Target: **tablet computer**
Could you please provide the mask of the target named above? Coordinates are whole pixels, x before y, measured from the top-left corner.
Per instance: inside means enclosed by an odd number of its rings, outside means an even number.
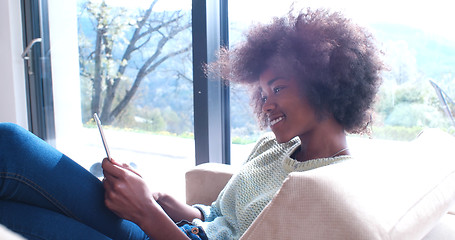
[[[112,158],[111,157],[108,145],[107,144],[105,136],[103,130],[101,122],[97,114],[95,112],[93,116],[99,130],[104,147],[107,155],[108,160],[111,161]]]

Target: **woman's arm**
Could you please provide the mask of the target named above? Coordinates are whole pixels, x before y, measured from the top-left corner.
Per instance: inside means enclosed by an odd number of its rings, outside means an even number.
[[[154,239],[188,239],[184,233],[177,227],[171,218],[167,215],[165,211],[156,201],[154,195],[150,192],[142,178],[136,172],[130,171],[128,166],[120,165],[114,161],[110,162],[105,159],[102,164],[105,178],[103,182],[105,190],[105,203],[108,208],[120,217],[134,222],[140,226],[148,236]],[[172,208],[171,204],[167,202],[166,207],[170,209]],[[185,209],[181,203],[180,207]],[[177,217],[176,213],[172,214]],[[184,215],[189,216],[186,212]],[[160,194],[157,194],[158,199]]]
[[[163,193],[153,193],[153,196],[156,201],[163,209],[167,214],[174,222],[178,222],[184,220],[191,221],[197,218],[203,220],[203,216],[201,212],[196,208],[192,207],[177,200],[171,196],[167,194]]]
[[[132,221],[138,224],[145,233],[153,239],[160,240],[165,240],[174,239],[178,240],[183,239],[187,240],[188,238],[176,225],[169,217],[153,198],[150,202],[151,206],[145,210],[143,215]]]

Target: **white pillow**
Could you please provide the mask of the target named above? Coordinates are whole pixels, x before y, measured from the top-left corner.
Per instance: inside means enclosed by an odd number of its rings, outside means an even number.
[[[455,148],[455,139],[449,135],[434,130],[425,132],[418,139],[410,143],[397,143],[387,147],[373,146],[365,150],[369,153],[355,159],[302,173],[292,173],[276,196],[245,233],[242,239],[397,239],[422,239],[436,224],[455,201],[455,158],[452,153]]]

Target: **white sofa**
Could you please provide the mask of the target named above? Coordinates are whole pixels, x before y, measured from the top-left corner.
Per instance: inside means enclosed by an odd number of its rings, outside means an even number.
[[[399,240],[412,239],[431,239],[442,240],[455,239],[455,138],[438,130],[429,129],[425,131],[413,142],[389,144],[386,149],[377,149],[374,143],[360,146],[352,150],[355,159],[305,172],[291,174],[271,202],[263,211],[240,239],[347,239],[354,240],[395,239]],[[186,177],[187,204],[211,204],[235,171],[231,166],[217,164],[203,164],[187,172]]]

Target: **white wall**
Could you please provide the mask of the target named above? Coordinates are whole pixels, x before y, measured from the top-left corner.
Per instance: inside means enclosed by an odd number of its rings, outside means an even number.
[[[20,1],[14,0],[0,0],[0,7],[0,80],[0,122],[14,122],[28,129],[25,85],[24,63],[21,57],[23,48],[22,37],[22,25],[21,18]]]

